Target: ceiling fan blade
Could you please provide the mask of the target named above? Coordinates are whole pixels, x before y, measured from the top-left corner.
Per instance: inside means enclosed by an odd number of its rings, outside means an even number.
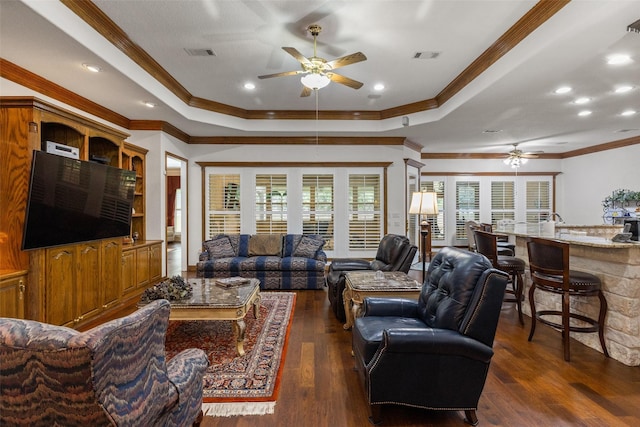
[[[332,69],[336,69],[348,65],[363,61],[367,59],[365,55],[361,52],[357,52],[352,54],[341,57],[328,62],[327,65]]]
[[[301,70],[298,71],[293,71],[283,72],[272,74],[258,76],[259,79],[263,79],[277,77],[287,76],[301,74],[305,72]]]
[[[360,82],[344,76],[333,73],[327,73],[327,76],[331,81],[345,85],[354,89],[358,89],[364,85]]]
[[[539,156],[538,154],[534,153],[525,153],[521,154],[521,157],[526,158],[538,158]]]
[[[308,97],[312,93],[312,89],[308,88],[308,87],[303,85],[303,87],[302,91],[300,95],[300,97]]]
[[[304,65],[311,66],[313,65],[311,61],[303,55],[296,49],[292,47],[283,47],[281,48],[292,56],[299,62]]]

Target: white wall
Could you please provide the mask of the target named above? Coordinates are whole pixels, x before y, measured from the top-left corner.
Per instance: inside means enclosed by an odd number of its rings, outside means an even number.
[[[582,156],[565,159],[562,164],[564,173],[559,180],[559,187],[563,190],[558,200],[558,211],[562,213],[566,222],[570,224],[603,224],[602,213],[603,215],[602,200],[615,189],[624,188],[640,192],[640,144],[631,146]]]

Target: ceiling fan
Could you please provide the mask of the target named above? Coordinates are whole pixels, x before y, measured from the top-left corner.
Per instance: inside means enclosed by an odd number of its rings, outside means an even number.
[[[317,37],[320,33],[322,29],[318,24],[312,24],[307,29],[314,39],[314,49],[313,56],[308,58],[303,55],[296,49],[292,47],[282,47],[283,50],[295,58],[301,64],[302,70],[291,71],[259,76],[257,78],[262,79],[294,75],[303,75],[301,81],[303,85],[303,89],[300,96],[305,97],[310,95],[312,90],[316,90],[326,86],[332,81],[356,89],[362,87],[363,83],[347,77],[334,73],[335,69],[366,60],[366,56],[361,52],[358,52],[329,61],[323,58],[318,57],[316,51]]]
[[[530,152],[524,152],[518,148],[518,143],[514,143],[512,149],[504,160],[505,165],[509,165],[515,169],[528,162],[527,161],[531,158],[537,158],[539,153],[542,151]]]

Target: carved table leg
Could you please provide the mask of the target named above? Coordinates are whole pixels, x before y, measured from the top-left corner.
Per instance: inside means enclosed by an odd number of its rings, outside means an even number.
[[[234,328],[237,335],[237,343],[236,343],[238,355],[243,356],[245,354],[243,346],[245,335],[246,325],[244,319],[238,319],[234,324]]]

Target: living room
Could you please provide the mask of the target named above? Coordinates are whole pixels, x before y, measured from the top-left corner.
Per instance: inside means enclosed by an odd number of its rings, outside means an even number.
[[[597,50],[597,58],[590,54],[588,60],[567,63],[557,60],[555,71],[556,77],[547,79],[548,86],[535,86],[534,90],[546,91],[544,95],[532,94],[527,98],[513,87],[515,79],[506,79],[507,71],[501,68],[513,67],[523,83],[531,80],[542,62],[524,62],[527,57],[539,51],[546,52],[539,61],[551,62],[556,57],[545,48],[554,41],[549,37],[545,43],[539,40],[562,32],[562,28],[570,22],[577,27],[571,31],[577,33],[599,23],[597,15],[602,15],[602,26],[618,26],[620,31],[616,37],[623,39],[635,60],[627,69],[633,76],[623,82],[609,78],[614,83],[624,83],[633,85],[632,92],[614,109],[631,108],[639,109],[637,91],[639,86],[638,34],[625,28],[637,19],[634,2],[619,2],[615,7],[600,9],[596,7],[587,13],[589,6],[572,4],[555,12],[555,17],[545,24],[541,24],[531,37],[520,42],[520,49],[531,49],[531,54],[519,52],[517,58],[507,57],[476,80],[472,79],[456,95],[439,102],[438,108],[412,107],[411,102],[426,99],[434,102],[457,73],[440,76],[430,76],[437,91],[409,101],[401,101],[385,109],[375,102],[379,98],[363,96],[372,108],[350,105],[350,101],[338,100],[348,107],[335,107],[330,88],[319,89],[315,94],[318,104],[314,104],[314,96],[300,101],[300,85],[296,78],[288,83],[294,88],[287,92],[293,98],[288,102],[283,90],[275,95],[239,95],[237,100],[208,95],[185,102],[175,95],[156,79],[146,70],[121,52],[112,51],[113,47],[104,39],[96,40],[98,32],[91,30],[84,40],[91,48],[80,46],[76,37],[63,36],[59,26],[70,25],[69,32],[81,31],[78,23],[84,22],[81,30],[86,32],[89,26],[79,15],[66,9],[65,1],[55,6],[26,1],[12,5],[2,3],[4,31],[15,33],[18,25],[31,28],[42,26],[48,36],[46,42],[38,39],[38,35],[26,37],[19,44],[15,35],[2,35],[3,42],[0,48],[0,92],[3,97],[37,99],[56,108],[127,135],[123,141],[145,152],[145,240],[160,242],[160,277],[170,275],[167,266],[167,199],[166,158],[170,157],[182,160],[181,176],[183,211],[180,245],[183,255],[180,261],[180,271],[193,273],[204,241],[216,231],[206,219],[209,176],[231,173],[240,175],[242,206],[253,206],[255,199],[254,189],[257,176],[287,175],[287,183],[302,182],[302,175],[331,175],[335,177],[333,187],[336,193],[336,221],[333,232],[334,240],[332,249],[327,250],[329,258],[350,256],[370,258],[375,254],[376,244],[366,248],[351,248],[349,242],[347,205],[350,173],[358,175],[374,175],[379,177],[380,204],[377,209],[380,213],[376,242],[385,234],[410,235],[415,242],[419,240],[418,218],[408,212],[408,202],[413,190],[438,182],[444,185],[440,216],[443,226],[440,234],[433,233],[432,243],[436,250],[445,246],[467,247],[467,239],[456,220],[456,189],[463,183],[479,183],[478,203],[483,207],[477,210],[478,219],[492,220],[489,206],[491,181],[513,182],[518,206],[515,216],[522,219],[528,214],[524,197],[527,181],[545,182],[550,190],[548,212],[561,213],[566,224],[603,224],[602,200],[618,188],[640,189],[640,170],[637,166],[637,160],[640,156],[640,132],[634,118],[628,117],[609,122],[602,119],[591,125],[574,124],[575,116],[566,128],[555,123],[546,124],[557,111],[558,96],[549,93],[573,75],[578,65],[595,69],[594,61],[601,61],[609,52],[608,45],[615,45],[614,37],[598,44],[599,49],[593,49],[595,34],[585,34],[585,43],[574,48],[583,53],[590,49]],[[79,90],[55,73],[58,55],[61,70],[65,70],[73,53],[77,53],[76,49],[84,54],[72,59],[79,63],[113,56],[113,63],[105,74],[117,74],[120,82],[108,90],[113,96],[98,95],[95,88],[104,85],[88,77],[76,78],[87,88]],[[306,295],[298,300],[295,324],[302,328],[303,319],[319,330],[341,328],[339,324],[326,313],[326,294],[318,295]],[[499,86],[499,93],[517,93],[514,98],[522,97],[522,106],[541,98],[550,105],[548,115],[538,115],[528,123],[522,118],[532,113],[523,107],[504,104],[500,123],[489,116],[497,110],[482,114],[482,106],[494,96],[498,105],[506,99],[490,93],[491,85]],[[632,377],[636,374],[600,361],[598,353],[585,348],[576,353],[577,365],[583,356],[589,365],[569,369],[580,379],[580,369],[594,369],[594,364],[602,375],[609,375],[606,369],[611,369],[621,376]],[[535,7],[538,2],[521,2],[513,11],[496,7],[496,12],[502,17],[491,41],[495,41],[531,9]],[[328,33],[332,26],[332,19],[326,10],[308,7],[295,18],[302,18],[315,11],[317,17],[326,19],[325,31],[318,36],[319,46],[328,50],[324,55],[333,58],[329,44],[323,44],[324,37],[333,44],[338,43]],[[521,150],[536,152],[526,165],[513,169],[504,163],[505,157],[513,147],[513,143],[522,143]],[[553,366],[562,371],[558,353],[560,344],[553,333],[543,333],[541,340],[545,347],[539,357],[553,359]],[[292,232],[302,232],[304,225],[303,213],[294,213],[293,208],[302,202],[304,193],[303,189],[294,189],[290,196]],[[305,376],[304,369],[310,369],[311,362],[303,360],[303,354],[292,352],[287,362],[298,365],[289,368],[302,383],[314,380]],[[311,38],[304,34],[296,40],[273,41],[273,46],[268,45],[269,50],[291,45],[306,53],[313,47]],[[276,98],[285,105],[290,102],[291,108],[275,107],[274,120],[266,116],[271,107],[246,107],[247,97],[265,102],[270,98]],[[288,382],[283,391],[288,387],[291,393],[309,392],[321,400],[324,388],[335,386],[325,382],[313,388]],[[154,109],[138,110],[133,108],[131,99],[126,99],[125,93],[135,93],[136,98],[149,99],[152,95],[157,104]],[[339,330],[340,335],[327,336],[324,343],[317,342],[316,346],[333,346],[350,347],[350,338]],[[349,415],[350,405],[332,397],[331,404],[341,407],[341,421],[362,420],[362,415]],[[340,376],[351,374],[349,359],[333,348],[329,356],[340,360]],[[240,220],[239,226],[241,230],[252,233],[256,231],[255,216],[246,213]],[[308,331],[298,330],[290,345],[302,353]],[[48,68],[33,64],[30,58],[39,42],[43,45],[38,48],[39,53],[49,59]],[[366,62],[345,67],[343,75],[364,80],[357,67],[364,67]],[[375,49],[371,47],[348,45],[344,54],[360,49],[374,62]],[[394,415],[405,420],[407,425],[418,424],[421,417],[419,413],[403,414],[399,411]],[[528,344],[519,340],[524,332],[517,330],[512,340],[499,334],[499,338],[515,347]],[[439,425],[456,425],[460,418],[436,415],[435,422]],[[315,409],[312,398],[306,397],[303,406],[313,413],[320,411],[331,412],[332,408]],[[476,120],[483,123],[474,124],[475,137],[468,136],[469,130],[455,131]],[[506,126],[511,116],[522,128],[511,132]],[[301,420],[292,414],[296,411],[295,404],[289,404],[290,415],[284,415],[281,419]],[[104,51],[100,56],[95,53],[93,43],[107,43]],[[271,72],[285,71],[297,66],[296,62],[286,62],[278,69]],[[307,307],[312,307],[319,312],[328,315],[315,320]],[[330,366],[323,366],[315,375],[332,375]],[[628,396],[619,396],[620,401],[633,402],[636,397],[631,392]],[[483,50],[467,57],[465,67],[480,54]],[[381,118],[381,112],[387,113],[397,106],[399,112]],[[324,413],[318,426],[329,422],[330,416]],[[261,86],[275,83],[276,79],[259,80]],[[29,16],[28,21],[7,22],[13,18]],[[264,68],[252,72],[256,76],[272,71]],[[271,421],[256,421],[254,425],[276,425]],[[360,112],[364,118],[355,120],[350,111]],[[492,7],[490,2],[478,7],[486,12]],[[49,19],[60,18],[56,25],[45,20],[50,11]],[[488,414],[484,416],[479,412],[483,423],[491,422]],[[69,43],[68,52],[61,48],[55,44]],[[318,349],[314,356],[316,360],[326,353]],[[406,2],[418,10],[421,2]],[[243,2],[254,8],[258,10],[257,2]],[[573,23],[572,13],[584,20]],[[355,405],[356,413],[364,412],[364,407]],[[496,424],[505,424],[508,417],[503,416]],[[122,67],[124,57],[130,62],[128,68]],[[494,62],[485,59],[486,71]],[[508,403],[495,410],[508,411]],[[607,108],[613,108],[614,101],[607,100]],[[121,106],[111,98],[123,98]],[[508,311],[505,322],[514,320]],[[28,259],[21,269],[30,269]],[[102,7],[105,2],[95,1],[96,7]],[[628,416],[633,421],[639,417],[634,413]],[[606,132],[597,132],[598,127],[607,128]],[[354,397],[338,394],[348,401]],[[364,84],[371,86],[375,81],[367,80]],[[513,369],[529,369],[525,366],[519,365]],[[193,97],[201,97],[200,93],[194,90]],[[570,98],[561,98],[564,106]],[[349,378],[349,387],[357,384]],[[513,330],[516,323],[504,328]],[[585,72],[585,80],[593,76]],[[389,8],[395,7],[389,2],[385,6]],[[110,11],[115,19],[119,14]],[[569,45],[558,39],[565,48]],[[375,28],[370,35],[375,39]],[[234,107],[240,105],[240,114]],[[130,80],[135,82],[131,91]],[[386,86],[392,87],[393,83],[389,81]],[[19,14],[12,8],[20,8]],[[473,99],[482,94],[484,98]],[[506,77],[501,86],[501,77]],[[552,381],[545,386],[554,386]],[[612,423],[612,418],[603,418]],[[626,384],[619,387],[626,390]],[[349,425],[359,425],[354,421]],[[348,87],[340,89],[351,91]],[[201,109],[197,105],[207,106]],[[543,424],[550,418],[544,418]],[[484,37],[488,36],[485,28]]]

